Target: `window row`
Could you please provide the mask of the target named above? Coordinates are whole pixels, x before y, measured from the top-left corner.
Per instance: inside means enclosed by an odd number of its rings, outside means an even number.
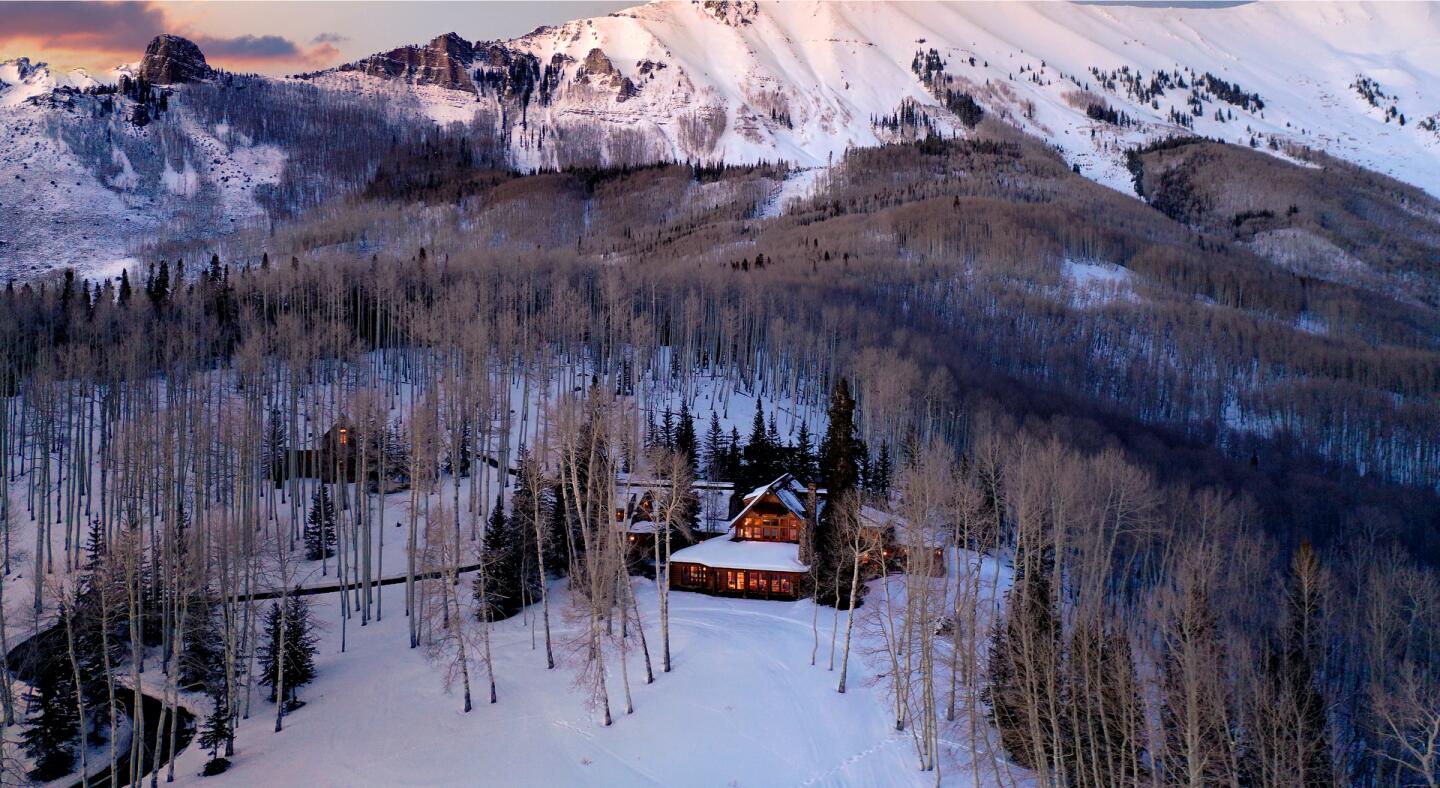
[[[789,595],[794,593],[793,581],[788,574],[749,570],[725,570],[726,590],[740,592],[782,594]]]

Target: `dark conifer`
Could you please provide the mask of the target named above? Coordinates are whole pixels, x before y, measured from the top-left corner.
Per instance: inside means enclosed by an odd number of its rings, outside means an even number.
[[[815,565],[817,582],[820,588],[831,589],[840,588],[839,605],[848,602],[851,571],[843,565],[845,552],[842,545],[839,524],[852,513],[844,511],[843,507],[858,507],[857,495],[861,480],[861,469],[866,453],[854,421],[855,400],[851,397],[846,379],[842,378],[836,383],[829,406],[827,431],[821,444],[819,473],[821,484],[827,489],[826,504],[821,510],[812,538],[813,552],[810,559]],[[816,595],[820,601],[830,604],[838,603],[831,592]]]
[[[737,492],[744,488],[744,478],[743,458],[738,428],[732,426],[727,449],[726,474],[724,478],[737,482]]]
[[[309,602],[302,596],[293,593],[287,600],[286,625],[288,629],[286,638],[287,658],[286,672],[287,676],[286,686],[292,705],[296,704],[298,689],[312,682],[317,674],[314,662],[317,638],[313,633],[313,624]]]
[[[812,437],[808,429],[808,424],[802,421],[791,456],[794,475],[803,483],[817,482],[815,450]]]
[[[892,465],[888,443],[882,442],[880,449],[875,459],[871,464],[870,469],[869,488],[872,493],[882,498],[888,498],[890,490]]]
[[[222,773],[229,765],[229,761],[219,755],[222,747],[228,747],[233,735],[232,719],[226,683],[222,681],[210,687],[211,710],[202,721],[197,739],[201,747],[209,751],[210,761],[206,764],[204,772],[206,776]]]
[[[520,525],[523,521],[519,518],[505,515],[503,493],[498,497],[487,526],[482,559],[486,575],[483,585],[477,577],[474,588],[475,601],[482,620],[493,621],[502,620],[518,613],[527,601],[537,597],[539,590],[532,572],[526,572],[527,541]]]
[[[212,688],[217,682],[224,684],[224,642],[215,611],[215,603],[211,601],[208,589],[202,589],[189,602],[183,641],[180,681],[182,687],[195,690]]]
[[[298,708],[297,690],[315,678],[314,656],[316,639],[313,634],[308,603],[298,594],[289,596],[283,607],[277,602],[272,605],[266,616],[264,639],[257,655],[257,667],[260,685],[270,688],[269,700],[275,703],[277,681],[280,677],[282,646],[283,644],[283,683],[287,708]]]
[[[1129,638],[1121,631],[1108,631],[1104,621],[1092,619],[1078,622],[1071,633],[1065,668],[1063,695],[1070,707],[1065,756],[1069,772],[1069,784],[1078,788],[1099,788],[1118,785],[1142,785],[1149,781],[1142,702]]]
[[[992,633],[987,664],[987,684],[981,693],[1005,751],[1015,763],[1030,769],[1044,769],[1050,763],[1059,745],[1049,724],[1042,721],[1061,717],[1055,683],[1045,678],[1059,674],[1061,654],[1061,628],[1055,596],[1050,581],[1053,564],[1046,548],[1021,548],[1015,554],[1015,579],[1007,593],[1004,615],[996,620]],[[1037,742],[1031,734],[1035,729],[1042,733]]]
[[[22,746],[35,765],[29,776],[37,782],[47,782],[70,773],[74,767],[77,750],[79,716],[76,708],[75,689],[72,668],[64,652],[41,656],[35,667],[29,699],[30,713],[25,731],[21,735]],[[66,614],[63,608],[58,613],[62,617]]]
[[[757,397],[751,432],[743,454],[743,488],[752,488],[773,481],[778,474],[776,467],[775,448],[766,425],[762,401]]]
[[[1323,641],[1321,631],[1320,566],[1313,549],[1308,542],[1302,542],[1292,561],[1290,583],[1286,596],[1286,621],[1281,643],[1273,650],[1277,658],[1271,672],[1279,694],[1284,700],[1284,708],[1292,717],[1293,750],[1297,758],[1295,779],[1297,786],[1326,786],[1332,784],[1331,750],[1324,698],[1319,689],[1317,672]]]
[[[128,274],[128,269],[122,269],[121,281],[118,293],[117,302],[123,307],[128,305],[132,295],[132,286]]]
[[[569,573],[572,545],[576,545],[577,535],[574,530],[563,484],[555,483],[550,497],[549,520],[546,538],[546,573],[551,576],[564,577]]]
[[[676,429],[675,422],[675,416],[668,407],[663,414],[658,437],[659,445],[663,445],[666,449],[673,450],[675,446]]]
[[[697,438],[694,421],[687,404],[682,401],[679,412],[679,419],[675,429],[674,450],[686,457],[691,467],[692,473],[697,472]]]
[[[320,560],[334,555],[336,542],[336,517],[334,503],[328,492],[328,485],[321,483],[312,497],[312,502],[303,532],[307,560]]]
[[[714,480],[721,480],[734,481],[727,476],[728,470],[727,450],[724,433],[719,422],[718,412],[712,411],[709,425],[704,444],[704,453],[705,471],[707,478]]]

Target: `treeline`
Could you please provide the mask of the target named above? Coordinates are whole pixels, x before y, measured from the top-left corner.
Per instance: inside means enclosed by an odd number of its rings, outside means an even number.
[[[1436,510],[1433,495],[1336,475],[1324,479],[1280,452],[1236,463],[1194,442],[1000,375],[952,340],[963,295],[916,281],[859,288],[816,240],[772,249],[781,262],[759,271],[700,274],[657,266],[591,266],[541,255],[501,259],[422,250],[403,259],[304,262],[162,267],[97,289],[80,281],[9,289],[1,323],[7,380],[0,473],[24,483],[5,499],[4,522],[36,529],[31,577],[81,577],[91,530],[123,566],[159,566],[170,591],[126,602],[157,618],[165,654],[184,660],[187,623],[201,618],[200,588],[217,601],[228,670],[220,720],[243,718],[265,668],[266,590],[286,595],[306,554],[337,572],[342,620],[361,624],[384,616],[377,581],[401,569],[378,550],[380,526],[400,517],[410,643],[458,673],[484,663],[494,698],[504,693],[487,655],[489,624],[521,605],[549,605],[539,568],[569,577],[583,625],[546,650],[579,653],[581,688],[606,708],[614,669],[650,657],[639,618],[621,532],[609,525],[618,469],[631,462],[672,487],[655,493],[683,523],[685,479],[701,463],[734,463],[761,482],[781,464],[809,465],[808,453],[757,410],[748,443],[658,419],[648,453],[642,403],[687,399],[701,373],[831,413],[813,467],[833,496],[852,491],[885,505],[880,467],[903,501],[926,469],[971,495],[967,510],[938,492],[907,520],[933,525],[909,553],[919,558],[933,545],[971,550],[1018,569],[1003,623],[966,625],[981,580],[963,572],[932,595],[904,595],[947,609],[964,654],[987,660],[983,673],[958,660],[954,714],[906,688],[912,679],[943,687],[944,659],[895,673],[898,724],[925,726],[926,757],[936,762],[941,723],[967,719],[966,704],[997,727],[1010,761],[1088,785],[1136,782],[1191,760],[1210,765],[1214,746],[1239,753],[1213,769],[1294,768],[1292,726],[1257,733],[1254,722],[1297,718],[1332,776],[1387,783],[1410,771],[1403,741],[1423,730],[1423,702],[1435,685],[1432,548],[1421,529]],[[1162,706],[1154,665],[1182,657],[1156,635],[1166,594],[1202,569],[1200,599],[1224,631],[1221,657],[1199,634],[1189,681],[1208,682],[1202,710]],[[275,489],[273,448],[312,442],[343,418],[355,431],[357,482],[288,478]],[[816,527],[831,547],[815,586],[822,601],[844,608],[871,548],[838,515]],[[1261,592],[1298,587],[1282,568],[1306,535],[1325,588],[1288,608]],[[1166,743],[1164,714],[1217,714],[1223,698],[1226,728],[1191,722],[1190,743]],[[490,528],[498,535],[470,596],[456,592],[455,575]],[[838,281],[811,294],[784,284],[811,260]],[[38,582],[30,590],[38,621],[73,596]],[[935,647],[934,616],[915,614],[897,636]],[[526,494],[473,469],[489,458],[521,475]],[[388,493],[409,495],[407,513],[386,515]],[[271,629],[291,643],[304,639],[282,619]],[[656,541],[655,565],[665,567],[669,537]],[[1292,633],[1302,624],[1320,646],[1299,644]],[[1310,691],[1330,710],[1318,724]],[[871,611],[902,601],[869,597]],[[1189,567],[1191,557],[1211,555],[1214,565]],[[1394,633],[1377,652],[1374,630]],[[401,462],[404,473],[368,471]],[[854,403],[839,381],[853,380]]]

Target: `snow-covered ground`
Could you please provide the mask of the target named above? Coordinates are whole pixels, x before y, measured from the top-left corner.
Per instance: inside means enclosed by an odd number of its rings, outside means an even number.
[[[573,670],[565,663],[547,672],[542,648],[532,648],[534,614],[496,624],[493,643],[499,702],[490,706],[481,672],[474,673],[476,706],[463,714],[458,689],[447,695],[437,671],[422,651],[408,649],[401,586],[385,590],[385,621],[349,629],[345,654],[339,653],[338,609],[333,595],[316,598],[315,614],[327,625],[317,662],[319,679],[300,693],[307,705],[287,718],[284,732],[271,732],[273,706],[256,700],[252,719],[241,724],[233,770],[219,778],[195,778],[208,756],[192,746],[176,764],[179,784],[361,786],[505,784],[518,786],[597,785],[716,786],[811,785],[923,785],[933,778],[916,770],[908,734],[897,735],[890,726],[883,694],[868,681],[875,674],[857,659],[846,695],[835,693],[839,673],[826,670],[829,620],[821,615],[822,645],[819,666],[810,666],[812,603],[722,599],[676,591],[670,599],[674,670],[646,686],[638,645],[632,646],[630,670],[636,713],[625,716],[618,665],[611,664],[611,697],[617,720],[606,729],[573,684]],[[658,646],[656,596],[652,582],[635,581],[653,657]],[[561,580],[553,604],[567,604]],[[965,774],[951,774],[953,784],[970,784]]]
[[[1062,264],[1062,273],[1069,286],[1071,302],[1078,307],[1102,305],[1113,301],[1133,298],[1133,272],[1121,266],[1101,262],[1066,259]]]
[[[612,654],[610,684],[615,724],[605,729],[575,683],[575,623],[566,614],[571,598],[563,580],[552,583],[552,614],[561,666],[547,672],[535,627],[537,607],[493,628],[499,704],[489,706],[482,665],[472,652],[475,710],[464,715],[459,695],[444,689],[441,668],[408,646],[402,584],[382,588],[384,619],[361,628],[357,618],[342,627],[337,594],[314,595],[315,614],[323,629],[316,682],[301,693],[307,704],[287,718],[284,732],[272,733],[273,707],[256,695],[250,699],[251,715],[239,728],[233,770],[203,785],[462,785],[492,779],[505,785],[876,785],[932,784],[933,775],[918,771],[911,736],[892,729],[882,664],[866,661],[879,648],[863,617],[877,614],[885,596],[878,582],[860,616],[847,694],[835,692],[838,673],[828,669],[831,627],[845,627],[846,615],[820,610],[818,667],[809,664],[815,643],[813,603],[727,599],[677,592],[671,598],[673,673],[658,674],[657,598],[653,581],[633,578],[658,679],[646,686],[638,643],[631,645],[629,668],[636,711],[624,715],[622,677]],[[5,614],[12,644],[38,627],[31,605],[35,529],[25,510],[27,481],[11,483],[13,572],[5,578]],[[757,393],[722,376],[689,378],[685,393],[702,435],[713,410],[727,434],[732,427],[747,435]],[[816,434],[824,430],[823,415],[810,399],[772,390],[760,396],[788,438],[804,419]],[[387,496],[382,577],[404,573],[405,530],[392,524],[408,520],[409,492]],[[950,571],[975,573],[984,585],[982,622],[995,607],[993,588],[1008,583],[1006,570],[993,559],[968,556]],[[971,753],[957,736],[945,739],[944,784],[975,785]],[[671,381],[641,379],[641,411],[678,407],[682,391]],[[195,784],[208,755],[193,742],[176,764],[178,781]],[[334,560],[323,575],[320,562],[297,562],[294,577],[304,587],[335,582]],[[512,418],[512,443],[524,438],[535,446],[538,402],[531,401],[526,419]],[[461,501],[480,477],[495,491],[499,474],[490,470],[486,476],[461,480]],[[415,392],[402,384],[395,399],[396,415],[403,415]],[[547,389],[568,392],[575,381],[569,374],[556,376]],[[431,502],[449,502],[453,489],[447,476]],[[323,403],[334,392],[309,386],[306,396]],[[185,698],[192,711],[204,715],[204,698]],[[55,598],[51,592],[38,625],[44,627]],[[510,383],[517,404],[525,390],[519,380]],[[59,559],[50,582],[65,572]],[[278,507],[282,528],[290,515]],[[308,505],[309,481],[300,500]]]

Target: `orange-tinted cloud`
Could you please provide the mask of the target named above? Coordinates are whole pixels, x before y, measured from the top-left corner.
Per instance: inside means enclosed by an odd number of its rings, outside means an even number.
[[[96,64],[137,60],[152,37],[165,31],[194,39],[212,65],[234,69],[290,64],[313,67],[332,64],[339,54],[332,41],[317,41],[306,47],[280,35],[215,36],[187,29],[186,23],[168,17],[164,9],[146,0],[138,2],[0,2],[0,46],[10,54],[26,54],[28,47],[42,53],[59,53]]]

